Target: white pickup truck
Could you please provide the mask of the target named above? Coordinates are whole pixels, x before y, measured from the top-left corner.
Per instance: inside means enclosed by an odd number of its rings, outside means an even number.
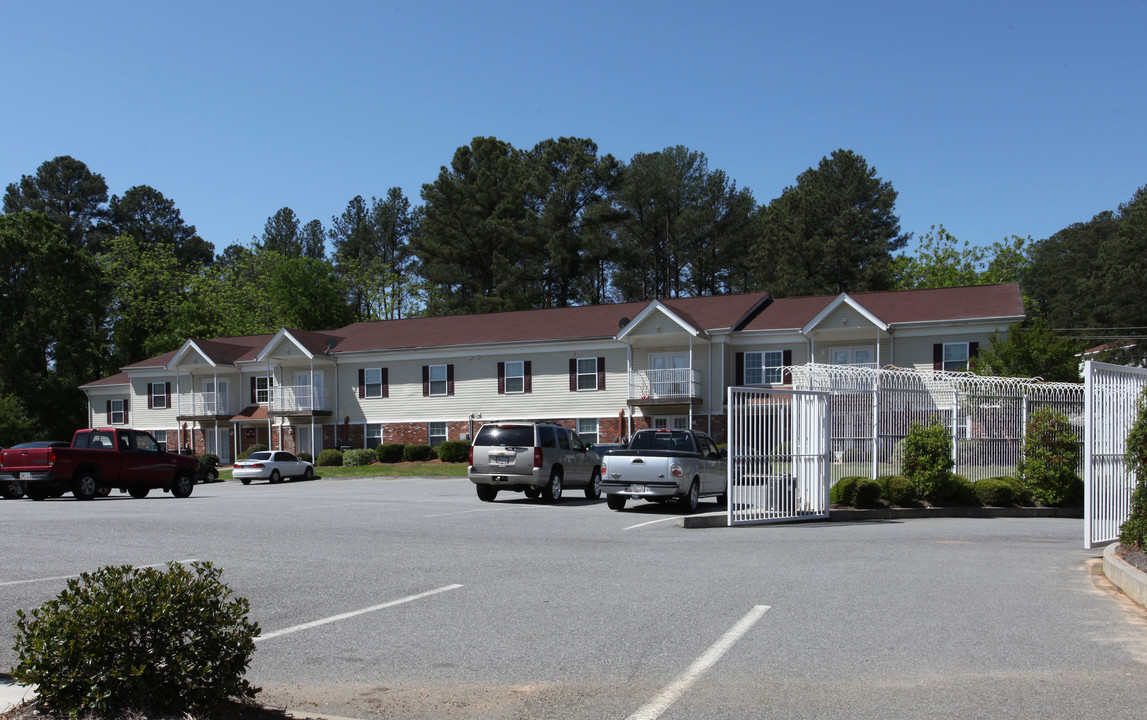
[[[716,497],[721,504],[726,495],[726,456],[708,435],[692,430],[647,429],[635,432],[626,450],[616,450],[602,457],[601,472],[601,492],[606,495],[608,508],[621,511],[629,498],[660,502],[677,501],[682,512],[695,512],[700,497]]]

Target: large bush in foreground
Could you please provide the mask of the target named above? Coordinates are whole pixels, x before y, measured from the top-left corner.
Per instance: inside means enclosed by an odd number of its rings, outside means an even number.
[[[1077,474],[1081,452],[1081,443],[1071,428],[1067,414],[1042,406],[1031,413],[1026,428],[1021,459],[1017,465],[1017,472],[1027,494],[1037,502],[1050,506],[1058,506],[1082,500],[1082,481]]]
[[[949,432],[942,423],[934,423],[927,426],[913,421],[902,444],[903,457],[902,462],[903,473],[913,485],[918,497],[933,500],[948,483],[954,464],[952,456],[952,440]]]
[[[231,598],[232,592],[219,579],[221,571],[208,562],[195,562],[187,566],[169,562],[166,570],[125,566],[103,568],[70,580],[61,595],[28,613],[17,610],[15,645],[18,661],[12,672],[18,682],[37,686],[37,700],[44,708],[74,717],[92,714],[111,715],[122,713],[208,713],[230,698],[253,698],[259,690],[244,680],[260,629],[247,619],[249,604],[245,598]]]
[[[1136,547],[1147,550],[1147,389],[1139,399],[1136,417],[1126,440],[1125,459],[1128,469],[1135,475],[1135,483],[1132,495],[1129,516],[1120,529],[1119,543],[1126,547]]]

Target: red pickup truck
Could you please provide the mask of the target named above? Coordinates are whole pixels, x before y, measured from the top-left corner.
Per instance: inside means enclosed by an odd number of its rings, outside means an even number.
[[[35,500],[61,496],[70,490],[79,501],[93,499],[103,489],[118,488],[136,498],[145,497],[151,489],[162,489],[179,498],[188,497],[192,491],[200,468],[197,458],[162,451],[153,436],[144,431],[115,428],[77,430],[69,447],[11,448],[0,452],[0,482],[19,482],[24,484],[28,496]]]

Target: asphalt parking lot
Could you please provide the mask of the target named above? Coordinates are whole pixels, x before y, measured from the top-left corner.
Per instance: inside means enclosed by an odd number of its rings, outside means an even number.
[[[185,501],[158,492],[140,501],[118,493],[96,500],[0,501],[0,626],[0,671],[15,662],[11,640],[16,608],[30,609],[57,595],[69,577],[110,564],[150,565],[196,559],[222,566],[224,582],[251,602],[251,616],[263,630],[248,678],[263,688],[261,701],[300,712],[356,718],[894,718],[1142,718],[1147,702],[1147,614],[1113,590],[1097,568],[1100,551],[1082,549],[1082,521],[1066,519],[943,519],[689,530],[677,526],[673,508],[639,504],[620,514],[574,493],[554,507],[513,494],[482,504],[465,478],[325,479],[307,483],[199,485]]]

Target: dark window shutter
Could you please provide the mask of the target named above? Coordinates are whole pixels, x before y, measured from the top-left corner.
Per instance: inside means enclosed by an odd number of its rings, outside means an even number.
[[[358,371],[358,397],[361,399],[365,398],[365,369],[361,367]]]
[[[153,383],[147,383],[147,405],[148,409],[153,409]]]
[[[108,400],[106,403],[106,420],[108,425],[112,424],[112,401]]]
[[[933,369],[937,371],[943,370],[943,343],[937,343],[933,345]]]
[[[128,411],[129,403],[129,399],[125,399],[123,402],[123,424],[127,425],[130,424],[129,417],[129,409]]]
[[[524,361],[524,393],[532,393],[532,383],[531,379],[532,371],[532,365],[531,361]]]
[[[784,368],[782,375],[782,384],[792,384],[792,375],[789,369],[792,365],[792,350],[784,350],[782,354],[782,364]]]
[[[429,396],[430,392],[430,381],[429,366],[425,365],[422,368],[422,374],[423,396]]]
[[[505,362],[497,362],[497,390],[498,394],[505,394]]]
[[[382,368],[381,371],[382,393],[382,398],[389,398],[388,368]]]
[[[256,377],[252,377],[250,380],[250,400],[251,404],[257,404],[257,388]]]
[[[606,377],[605,372],[605,357],[597,357],[597,382],[598,390],[605,390],[605,381]]]
[[[735,386],[744,386],[745,368],[745,352],[737,352],[735,355]]]
[[[166,406],[169,410],[172,406],[171,399],[171,383],[166,381],[165,386]]]
[[[569,388],[571,392],[577,392],[577,358],[571,358],[569,362]]]
[[[979,342],[969,342],[969,358],[978,357]]]
[[[454,364],[447,364],[447,395],[454,395]]]

